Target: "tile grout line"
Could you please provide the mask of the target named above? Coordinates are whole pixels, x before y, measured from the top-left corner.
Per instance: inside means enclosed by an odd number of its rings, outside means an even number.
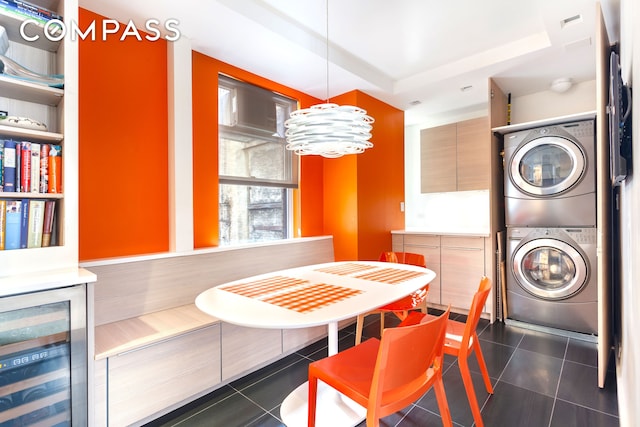
[[[558,394],[562,377],[562,374],[564,370],[567,355],[569,346],[569,339],[567,338],[563,357],[561,367],[559,374],[551,410],[548,426],[551,427],[553,418],[555,411],[558,398]]]

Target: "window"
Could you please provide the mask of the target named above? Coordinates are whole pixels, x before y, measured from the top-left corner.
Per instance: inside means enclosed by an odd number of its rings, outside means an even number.
[[[296,101],[265,89],[220,75],[218,91],[219,155],[219,232],[221,245],[284,239],[292,236],[292,192],[298,183],[297,157],[286,149],[284,122],[298,105]]]

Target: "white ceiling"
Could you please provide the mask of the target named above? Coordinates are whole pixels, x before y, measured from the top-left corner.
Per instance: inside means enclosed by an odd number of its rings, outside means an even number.
[[[595,0],[237,0],[79,0],[81,7],[123,22],[134,21],[140,29],[148,19],[166,20],[177,19],[181,35],[189,39],[194,50],[322,99],[358,89],[407,112],[404,121],[408,125],[420,122],[426,116],[483,108],[488,98],[487,80],[492,76],[504,92],[519,96],[548,89],[552,80],[566,76],[577,83],[595,79]],[[619,0],[601,0],[610,40],[617,41]],[[579,17],[563,26],[563,20]]]

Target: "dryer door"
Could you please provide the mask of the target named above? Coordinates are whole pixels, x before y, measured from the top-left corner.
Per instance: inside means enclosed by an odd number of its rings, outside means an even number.
[[[587,281],[589,272],[584,256],[574,247],[564,241],[551,238],[536,238],[521,245],[515,250],[512,260],[512,268],[517,282],[524,290],[537,297],[549,300],[562,300],[580,291]]]
[[[547,136],[534,139],[524,144],[516,150],[510,162],[509,169],[509,176],[514,185],[523,192],[535,196],[554,196],[568,190],[580,182],[584,175],[586,170],[585,154],[580,146],[568,139],[557,136]]]

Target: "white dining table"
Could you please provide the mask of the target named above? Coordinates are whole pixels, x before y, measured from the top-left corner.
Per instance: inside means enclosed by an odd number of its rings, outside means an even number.
[[[326,325],[328,329],[328,355],[335,355],[338,351],[338,323],[392,302],[412,293],[434,279],[436,273],[425,268],[411,265],[370,261],[342,261],[293,268],[250,277],[219,285],[202,292],[196,299],[196,306],[202,311],[227,322],[246,327],[282,329],[299,328]],[[336,427],[357,425],[365,418],[367,410],[320,381],[318,391],[316,425]],[[306,381],[285,398],[281,406],[281,419],[287,427],[306,426],[308,389]]]

